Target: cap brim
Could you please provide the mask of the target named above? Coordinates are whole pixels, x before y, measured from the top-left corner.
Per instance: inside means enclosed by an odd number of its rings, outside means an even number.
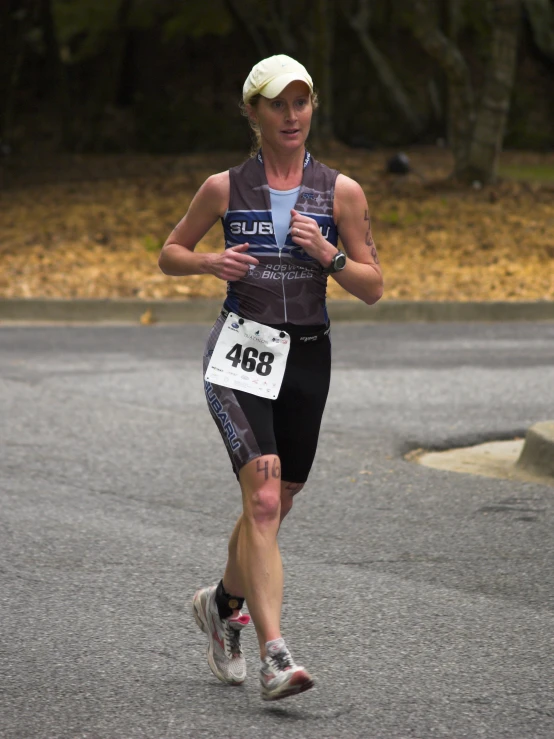
[[[291,83],[297,81],[304,82],[312,93],[313,91],[313,87],[309,80],[299,74],[291,73],[289,74],[281,75],[275,79],[267,83],[264,87],[260,89],[259,94],[267,98],[272,99],[276,97]]]

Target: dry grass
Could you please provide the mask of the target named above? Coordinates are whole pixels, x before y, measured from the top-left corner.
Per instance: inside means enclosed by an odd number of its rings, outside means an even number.
[[[196,189],[208,175],[240,162],[244,155],[230,153],[212,156],[87,158],[59,160],[51,171],[37,166],[12,179],[12,186],[1,194],[0,225],[0,295],[4,297],[115,297],[170,298],[223,297],[226,285],[212,277],[169,278],[160,273],[156,265],[159,249],[168,233],[185,212]],[[554,154],[504,153],[501,171],[506,176],[497,186],[478,189],[456,187],[446,179],[451,168],[449,153],[432,147],[408,152],[417,173],[401,178],[384,175],[385,152],[362,152],[339,147],[318,157],[360,182],[368,197],[374,234],[385,276],[385,299],[432,300],[554,300]],[[202,251],[222,249],[221,226],[216,225],[196,247]],[[329,297],[349,297],[330,279]]]

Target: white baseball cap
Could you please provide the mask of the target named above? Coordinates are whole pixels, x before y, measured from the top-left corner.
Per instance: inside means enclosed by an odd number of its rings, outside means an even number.
[[[253,67],[243,86],[243,102],[247,104],[253,96],[260,94],[270,99],[278,96],[287,85],[294,81],[302,81],[308,85],[310,92],[313,92],[313,82],[311,77],[304,66],[289,56],[280,54],[262,60]]]

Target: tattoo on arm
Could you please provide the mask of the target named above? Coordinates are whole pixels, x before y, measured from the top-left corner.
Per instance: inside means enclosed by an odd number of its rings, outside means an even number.
[[[365,242],[367,246],[373,246],[374,242],[371,233],[371,224],[369,212],[366,208],[364,216],[364,221],[367,221],[368,226],[365,238]]]
[[[373,246],[371,250],[371,253],[375,263],[377,264],[381,264],[380,263],[378,256],[377,251],[375,246]]]

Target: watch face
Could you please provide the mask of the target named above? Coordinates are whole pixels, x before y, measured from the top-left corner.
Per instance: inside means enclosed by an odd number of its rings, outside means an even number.
[[[344,253],[340,252],[334,257],[333,262],[333,266],[336,271],[341,270],[345,267],[346,263],[346,256]]]

